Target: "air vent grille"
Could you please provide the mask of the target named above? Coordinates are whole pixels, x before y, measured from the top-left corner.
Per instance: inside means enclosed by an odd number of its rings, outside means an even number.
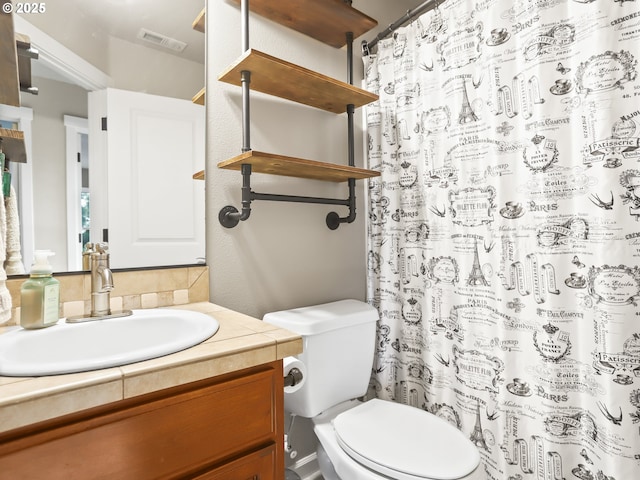
[[[166,48],[178,52],[182,52],[186,48],[187,44],[184,42],[180,41],[159,33],[148,30],[144,28],[141,28],[137,35],[137,38],[160,47]]]

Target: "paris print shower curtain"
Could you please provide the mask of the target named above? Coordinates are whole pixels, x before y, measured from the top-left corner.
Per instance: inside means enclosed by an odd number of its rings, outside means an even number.
[[[449,0],[378,43],[377,53],[365,57],[365,88],[380,94],[380,100],[366,108],[368,166],[382,174],[368,183],[368,297],[380,312],[372,388],[377,396],[413,405],[440,416],[462,430],[479,448],[488,479],[503,480],[634,480],[640,478],[640,154],[640,3],[632,0]]]

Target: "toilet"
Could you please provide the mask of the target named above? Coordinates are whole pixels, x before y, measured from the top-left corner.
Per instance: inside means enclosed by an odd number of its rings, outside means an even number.
[[[312,419],[318,442],[318,460],[324,480],[486,480],[478,449],[464,434],[445,420],[418,408],[379,399],[363,402],[356,399],[366,394],[373,362],[378,311],[366,303],[350,299],[319,305],[269,313],[264,316],[263,321],[299,334],[303,341],[303,353],[295,358],[305,367],[304,380],[297,389],[285,392],[285,409],[293,414]]]

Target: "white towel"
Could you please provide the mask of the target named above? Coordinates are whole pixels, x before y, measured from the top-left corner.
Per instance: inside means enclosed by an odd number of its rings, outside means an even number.
[[[10,190],[10,196],[5,199],[7,225],[6,242],[6,260],[4,266],[7,275],[20,275],[25,273],[25,269],[22,260],[21,249],[20,222],[18,212],[16,194],[12,184]]]
[[[7,275],[3,265],[6,258],[7,220],[4,201],[0,201],[0,324],[5,323],[11,319],[11,313],[12,301],[11,296],[6,286]]]

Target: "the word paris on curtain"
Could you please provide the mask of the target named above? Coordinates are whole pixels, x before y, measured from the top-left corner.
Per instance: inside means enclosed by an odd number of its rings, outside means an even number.
[[[366,108],[368,167],[381,171],[381,177],[368,181],[368,298],[381,312],[371,390],[375,395],[428,410],[457,426],[478,446],[488,479],[505,480],[640,480],[640,147],[640,2],[633,0],[448,0],[378,43],[377,51],[364,59],[366,88],[380,94],[380,100]]]

